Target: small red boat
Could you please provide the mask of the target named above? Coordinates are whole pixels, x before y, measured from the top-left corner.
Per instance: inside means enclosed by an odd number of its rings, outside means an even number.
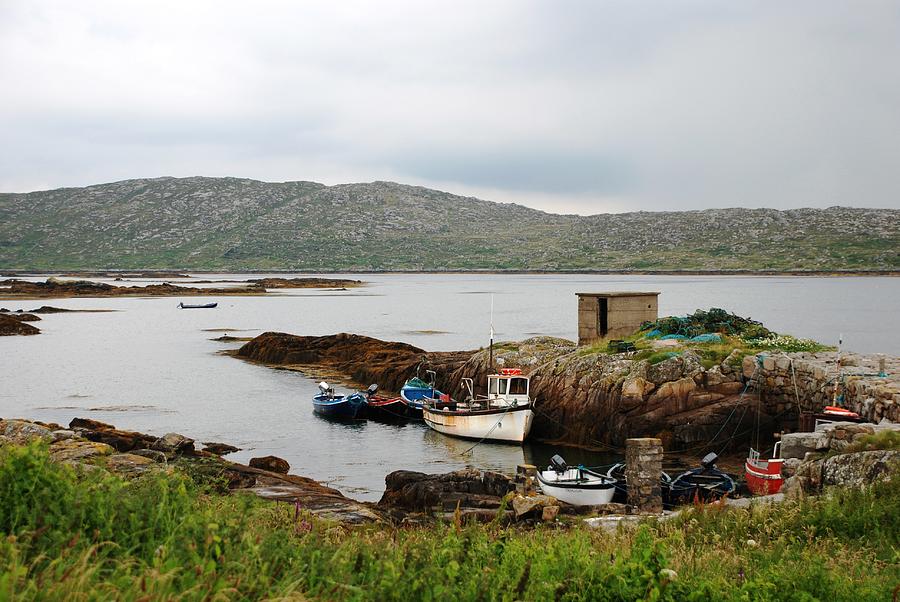
[[[370,395],[367,400],[367,412],[370,417],[388,419],[399,419],[407,417],[407,409],[406,405],[401,397],[388,397],[377,395]]]
[[[773,451],[773,457],[768,460],[761,460],[759,452],[751,448],[745,464],[746,481],[751,492],[756,495],[769,495],[779,492],[783,484],[782,466],[784,461],[780,457],[780,442],[777,442]]]

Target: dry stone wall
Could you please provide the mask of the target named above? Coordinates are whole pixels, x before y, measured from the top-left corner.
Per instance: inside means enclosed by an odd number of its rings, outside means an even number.
[[[900,358],[846,353],[840,355],[836,352],[786,354],[779,351],[744,357],[742,366],[744,378],[749,380],[752,388],[756,390],[771,413],[796,415],[798,409],[803,412],[820,412],[827,405],[839,405],[858,413],[867,421],[876,423],[884,419],[900,423]],[[884,357],[885,376],[881,376],[880,359]]]

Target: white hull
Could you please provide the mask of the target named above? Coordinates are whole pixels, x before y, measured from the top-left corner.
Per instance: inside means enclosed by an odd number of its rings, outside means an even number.
[[[544,493],[568,504],[576,506],[586,506],[606,504],[610,503],[615,493],[614,483],[611,479],[600,477],[594,479],[589,476],[587,481],[578,486],[574,480],[578,474],[578,469],[571,469],[560,475],[551,470],[540,472],[539,482],[541,489]],[[554,481],[559,481],[559,484],[554,484]]]
[[[437,431],[450,436],[472,439],[514,442],[522,443],[530,432],[534,414],[530,407],[499,412],[474,413],[444,411],[425,408],[423,412],[423,417],[427,425]]]

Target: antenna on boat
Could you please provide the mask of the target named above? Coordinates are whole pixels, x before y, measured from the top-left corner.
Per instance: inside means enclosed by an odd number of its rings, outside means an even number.
[[[494,300],[494,296],[492,292],[491,297],[490,324],[490,334],[489,357],[489,373],[493,371],[493,345],[494,335],[493,320]]]

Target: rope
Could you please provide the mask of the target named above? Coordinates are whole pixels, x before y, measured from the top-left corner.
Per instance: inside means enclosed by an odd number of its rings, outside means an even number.
[[[469,448],[457,455],[462,456],[471,453],[475,448],[486,440],[491,434],[501,423],[506,414],[510,411],[516,408],[518,406],[509,406],[501,415],[501,416],[491,429],[486,433],[487,434]],[[532,403],[532,410],[534,410],[534,406]]]

